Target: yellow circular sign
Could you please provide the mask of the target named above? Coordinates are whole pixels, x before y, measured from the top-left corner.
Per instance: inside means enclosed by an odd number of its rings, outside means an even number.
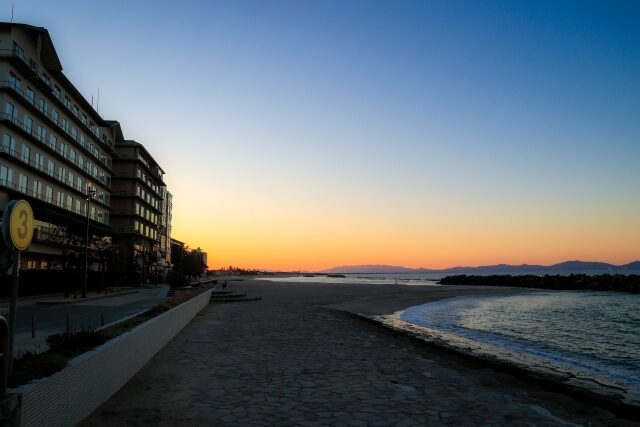
[[[11,240],[16,248],[19,250],[24,250],[28,248],[32,240],[34,227],[34,219],[33,212],[29,203],[24,200],[18,200],[12,208],[10,218],[10,234]]]

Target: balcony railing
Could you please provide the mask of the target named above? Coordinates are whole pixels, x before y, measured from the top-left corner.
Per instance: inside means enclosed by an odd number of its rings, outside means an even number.
[[[99,173],[95,175],[91,172],[86,162],[82,165],[78,158],[74,159],[65,151],[59,150],[57,146],[53,144],[41,135],[34,131],[33,131],[32,127],[27,126],[22,122],[17,119],[18,118],[7,113],[0,113],[0,120],[5,120],[11,122],[22,130],[30,135],[38,141],[46,146],[51,150],[55,152],[82,171],[94,178],[106,186],[110,187],[106,175]]]
[[[72,206],[57,199],[48,197],[44,194],[36,192],[31,189],[20,186],[12,182],[0,178],[0,185],[26,195],[35,199],[41,200],[45,202],[64,209],[73,213],[86,217],[86,209],[84,208],[85,204],[81,205],[84,207],[77,209]],[[104,215],[100,212],[97,212],[92,215],[90,213],[90,218],[95,221],[108,225],[108,215]]]
[[[49,78],[44,75],[40,75],[36,62],[30,57],[28,61],[22,49],[16,49],[15,47],[11,49],[0,49],[0,57],[8,57],[19,58],[26,66],[30,68],[41,82],[47,86],[50,90],[54,91],[54,97],[59,100],[62,105],[75,117],[79,120],[77,121],[82,124],[89,133],[93,134],[97,141],[104,143],[113,148],[113,142],[110,140],[100,140],[100,134],[97,126],[95,130],[79,117],[79,114],[72,110],[71,103],[66,100],[60,100],[60,91],[56,94]]]
[[[0,152],[4,152],[37,170],[62,183],[68,187],[79,193],[84,197],[86,196],[85,189],[81,187],[69,180],[63,177],[58,173],[45,168],[43,164],[38,163],[19,152],[11,149],[3,144],[0,144]],[[107,196],[106,200],[97,200],[107,207],[109,207],[109,197]]]
[[[62,132],[69,136],[73,140],[75,141],[89,153],[98,161],[111,169],[111,165],[107,161],[106,156],[104,159],[96,153],[98,149],[92,149],[91,144],[83,143],[78,134],[74,136],[69,128],[65,128],[62,124],[62,119],[57,118],[55,117],[47,111],[43,111],[43,109],[36,107],[41,114],[47,117],[50,122],[54,125]],[[0,87],[8,87],[25,99],[31,104],[35,106],[34,101],[36,100],[30,98],[27,93],[11,81],[5,80],[0,80]],[[81,123],[83,127],[91,133],[93,133],[91,129],[79,119],[79,123]],[[94,134],[99,143],[105,143],[98,138],[99,137]],[[67,109],[75,118],[75,114],[68,108]]]

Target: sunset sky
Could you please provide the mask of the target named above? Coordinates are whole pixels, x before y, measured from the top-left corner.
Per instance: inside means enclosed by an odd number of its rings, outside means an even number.
[[[605,261],[620,264],[640,259],[640,5],[639,1],[362,1],[340,0],[313,1],[43,1],[15,0],[14,21],[48,28],[68,77],[88,99],[100,92],[99,111],[103,117],[120,121],[126,137],[144,144],[166,172],[166,183],[174,196],[173,237],[208,252],[209,268],[232,265],[250,268],[312,270],[351,264],[389,264],[430,268],[501,263],[551,263],[572,259]],[[3,21],[11,18],[11,2],[3,2]]]

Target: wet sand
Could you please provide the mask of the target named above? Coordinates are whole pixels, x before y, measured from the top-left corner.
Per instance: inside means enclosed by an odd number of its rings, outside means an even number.
[[[373,315],[389,314],[410,306],[441,298],[468,294],[522,292],[512,289],[445,287],[425,287],[374,285],[297,284],[262,281],[245,281],[231,284],[235,290],[262,297],[261,301],[215,305],[206,308],[134,378],[80,425],[87,426],[125,425],[232,426],[290,426],[368,426],[478,425],[497,426],[538,425],[639,425],[617,418],[606,410],[589,405],[474,361],[424,344],[408,336],[393,333],[381,326],[363,321],[341,310]]]

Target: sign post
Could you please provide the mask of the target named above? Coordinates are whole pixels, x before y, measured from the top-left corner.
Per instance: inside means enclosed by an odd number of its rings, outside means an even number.
[[[7,246],[12,249],[12,281],[10,307],[8,359],[8,369],[9,375],[12,371],[13,363],[14,343],[16,324],[18,284],[20,265],[20,252],[28,248],[32,240],[34,227],[34,219],[33,212],[29,203],[24,200],[12,200],[5,207],[2,219],[2,232],[4,240]]]

